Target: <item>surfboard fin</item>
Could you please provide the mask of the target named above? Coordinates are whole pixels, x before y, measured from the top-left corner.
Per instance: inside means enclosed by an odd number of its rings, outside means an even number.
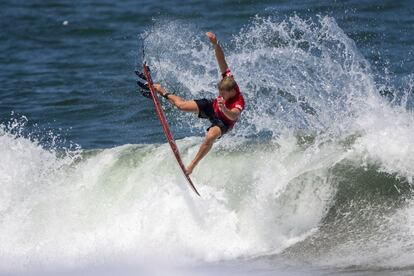
[[[137,81],[137,85],[139,86],[139,91],[141,94],[143,96],[147,98],[151,99],[151,95],[149,90],[148,85],[147,83],[143,83],[139,81]]]
[[[139,81],[137,81],[137,85],[143,90],[145,90],[149,91],[148,83],[147,82],[143,83]]]
[[[141,79],[146,81],[146,79],[144,73],[141,72],[137,70],[135,70],[135,74],[140,78],[141,78]]]
[[[151,99],[151,95],[149,91],[146,91],[140,90],[141,95],[146,98]]]

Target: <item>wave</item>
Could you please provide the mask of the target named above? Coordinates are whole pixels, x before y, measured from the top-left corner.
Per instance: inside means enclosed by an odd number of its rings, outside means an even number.
[[[409,101],[389,102],[379,91],[370,65],[359,52],[355,45],[330,16],[308,21],[295,16],[284,20],[257,17],[225,45],[229,62],[246,97],[248,107],[233,133],[222,138],[194,172],[193,179],[203,197],[195,198],[179,172],[167,144],[135,144],[106,149],[87,150],[46,147],[38,140],[25,134],[18,125],[0,127],[0,150],[3,161],[0,166],[0,269],[6,270],[33,265],[40,266],[60,265],[71,266],[94,263],[99,260],[124,261],[149,257],[177,262],[197,262],[262,258],[288,258],[320,265],[412,266],[412,246],[414,235],[412,187],[414,172],[413,115],[407,105]],[[171,89],[179,90],[186,97],[213,96],[218,75],[214,58],[208,46],[193,29],[176,22],[160,22],[148,32],[145,42],[150,64],[154,65],[156,78]],[[168,109],[174,127],[191,128],[196,134],[204,130],[205,126],[193,117]],[[186,164],[194,156],[201,141],[201,137],[188,137],[177,141]]]
[[[72,156],[44,149],[34,142],[24,138],[4,134],[0,137],[3,155],[8,159],[1,167],[2,187],[0,212],[2,268],[30,265],[58,265],[83,264],[116,255],[122,258],[142,258],[150,256],[177,262],[212,261],[256,258],[265,256],[292,257],[318,263],[353,264],[357,262],[355,251],[364,253],[361,263],[365,260],[371,264],[380,257],[390,265],[402,262],[401,253],[406,260],[406,265],[411,265],[412,223],[412,182],[403,171],[390,172],[373,158],[376,154],[361,155],[359,139],[347,146],[333,142],[322,145],[313,143],[304,146],[296,136],[274,142],[254,144],[247,140],[236,146],[221,140],[193,175],[194,180],[202,196],[201,200],[194,196],[179,172],[167,144],[154,145],[129,145],[103,150],[82,151]],[[178,141],[184,160],[190,160],[198,148],[201,138],[187,138]],[[381,253],[391,246],[395,255]]]

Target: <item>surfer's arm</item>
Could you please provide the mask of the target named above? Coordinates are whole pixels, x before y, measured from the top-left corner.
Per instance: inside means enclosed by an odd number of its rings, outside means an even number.
[[[239,108],[235,108],[229,109],[226,107],[222,98],[218,99],[218,105],[219,109],[223,112],[226,117],[233,121],[237,120],[239,117],[241,113],[241,111]]]
[[[227,117],[231,120],[234,121],[238,119],[241,113],[242,112],[238,109],[237,108],[229,109],[225,107],[224,106],[221,110],[225,115]]]
[[[215,54],[220,70],[222,74],[225,74],[228,68],[228,66],[226,62],[224,52],[222,48],[218,42],[217,38],[214,33],[210,32],[205,33],[208,37],[210,41],[214,46],[215,50]]]

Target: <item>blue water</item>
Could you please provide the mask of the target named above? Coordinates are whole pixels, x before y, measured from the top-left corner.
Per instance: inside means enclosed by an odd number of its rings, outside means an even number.
[[[79,274],[124,273],[198,275],[343,275],[411,275],[414,264],[414,158],[414,72],[414,1],[164,1],[4,1],[0,5],[0,273],[34,274],[55,273]],[[222,44],[229,64],[245,97],[247,106],[235,128],[214,145],[212,150],[196,169],[192,177],[202,196],[195,199],[180,175],[150,101],[137,92],[134,70],[141,68],[144,47],[146,61],[152,66],[154,79],[184,98],[214,97],[219,74],[212,48],[204,34],[207,30],[215,32]],[[208,125],[191,114],[182,114],[161,100],[185,164],[194,157]]]
[[[381,77],[386,69],[391,75],[395,86],[399,86],[401,78],[412,74],[413,60],[413,17],[414,7],[411,1],[386,1],[382,4],[375,1],[348,1],[344,2],[318,1],[297,1],[293,4],[289,1],[274,3],[267,1],[195,1],[178,2],[126,1],[119,3],[112,1],[85,1],[79,2],[65,1],[54,2],[44,1],[1,1],[1,35],[0,56],[1,64],[0,75],[1,83],[0,116],[2,122],[7,122],[11,117],[11,112],[28,117],[30,125],[38,124],[38,128],[63,133],[65,138],[86,148],[105,148],[128,143],[146,143],[155,139],[159,143],[163,139],[155,117],[147,113],[151,108],[151,103],[140,97],[135,91],[133,70],[141,64],[141,34],[159,21],[178,22],[192,28],[195,36],[205,40],[203,33],[208,30],[215,31],[222,42],[228,43],[228,52],[232,47],[232,37],[238,34],[243,26],[248,26],[255,15],[263,17],[274,16],[279,22],[294,14],[307,20],[326,15],[333,17],[344,32],[355,41],[359,50]],[[177,129],[179,138],[189,135],[188,129]],[[245,69],[254,71],[254,67]]]

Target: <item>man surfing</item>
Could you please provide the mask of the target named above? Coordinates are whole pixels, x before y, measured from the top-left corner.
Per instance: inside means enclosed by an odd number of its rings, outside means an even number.
[[[169,92],[159,84],[153,84],[154,90],[169,101],[173,105],[180,110],[186,112],[192,112],[198,114],[199,118],[207,119],[211,122],[211,126],[207,130],[207,134],[196,155],[186,169],[186,174],[190,175],[199,162],[210,150],[216,140],[233,128],[236,122],[239,118],[245,106],[244,99],[236,82],[226,62],[223,50],[220,45],[214,33],[209,32],[205,33],[213,45],[215,50],[215,55],[221,72],[222,78],[217,86],[219,94],[216,99],[207,99],[205,98],[193,100],[185,100],[180,97]]]

